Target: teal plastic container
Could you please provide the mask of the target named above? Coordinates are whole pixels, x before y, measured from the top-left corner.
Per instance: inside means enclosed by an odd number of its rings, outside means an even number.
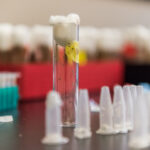
[[[12,109],[16,109],[18,107],[19,93],[18,86],[12,86],[14,87],[10,87],[0,88],[0,111],[2,111]]]

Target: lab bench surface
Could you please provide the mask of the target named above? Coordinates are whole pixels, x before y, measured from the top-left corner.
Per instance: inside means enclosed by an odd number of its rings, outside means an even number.
[[[13,115],[14,121],[10,123],[0,123],[0,150],[129,150],[128,145],[128,134],[122,134],[107,136],[98,135],[95,133],[99,126],[99,118],[98,113],[92,113],[91,116],[91,124],[92,132],[93,134],[91,138],[83,140],[79,140],[74,137],[73,132],[73,128],[63,128],[64,135],[70,139],[69,143],[68,143],[64,145],[52,146],[42,145],[41,140],[44,136],[44,102],[38,101],[40,102],[35,102],[21,103],[19,107],[18,111],[13,111],[1,112],[0,115]]]

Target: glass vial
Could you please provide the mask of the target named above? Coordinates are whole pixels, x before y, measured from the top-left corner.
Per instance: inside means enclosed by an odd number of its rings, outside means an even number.
[[[62,118],[63,126],[68,126],[66,127],[74,126],[75,122],[75,111],[76,103],[78,100],[78,67],[79,69],[78,60],[78,54],[79,50],[78,46],[79,34],[79,26],[77,23],[73,22],[67,20],[68,18],[66,17],[66,21],[62,20],[59,22],[53,24],[53,90],[57,91],[60,94],[63,101],[62,112]]]

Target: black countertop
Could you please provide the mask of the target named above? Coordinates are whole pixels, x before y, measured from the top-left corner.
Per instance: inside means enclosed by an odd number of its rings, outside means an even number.
[[[128,150],[128,134],[122,134],[107,136],[98,135],[94,132],[98,129],[99,125],[98,113],[92,113],[91,118],[91,124],[92,132],[93,134],[91,138],[83,140],[79,140],[75,138],[74,137],[73,132],[73,128],[63,128],[64,135],[70,139],[69,143],[68,143],[64,145],[52,146],[42,145],[41,140],[44,136],[44,102],[29,102],[27,103],[21,103],[19,107],[18,111],[14,110],[13,111],[1,112],[0,115],[13,115],[14,119],[14,121],[10,123],[0,123],[0,150]]]

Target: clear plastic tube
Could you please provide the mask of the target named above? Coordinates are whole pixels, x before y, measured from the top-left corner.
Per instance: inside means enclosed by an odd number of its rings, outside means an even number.
[[[144,93],[144,89],[143,86],[139,85],[137,87],[136,85],[137,96],[139,96],[143,94]]]
[[[114,91],[113,104],[113,109],[114,115],[113,119],[114,123],[114,128],[116,132],[123,133],[127,133],[128,129],[127,131],[126,124],[126,108],[124,98],[122,87],[117,85],[117,86],[114,87]]]
[[[88,90],[84,89],[82,89],[81,91],[80,89],[79,97],[79,101],[77,105],[76,121],[76,127],[74,131],[74,134],[76,138],[82,139],[91,137],[92,133],[91,134],[90,121],[90,107],[89,103]]]
[[[113,129],[113,106],[111,101],[111,97],[109,89],[109,87],[105,86],[103,86],[101,90],[100,103],[100,127],[97,131],[96,133],[104,135],[108,135],[113,134],[115,133]]]
[[[61,114],[59,106],[56,106],[50,109],[47,109],[46,112],[46,132],[47,136],[52,135],[61,135],[62,131],[62,128],[60,127],[61,121],[61,117],[60,113]]]
[[[126,106],[126,126],[128,130],[133,130],[133,100],[131,95],[130,86],[126,85],[124,87],[123,85],[123,90],[124,98]]]
[[[135,100],[137,96],[137,89],[136,85],[131,85],[130,88],[130,90],[133,101],[135,101]]]
[[[62,125],[61,118],[61,107],[60,109],[62,102],[61,104],[61,99],[58,93],[54,91],[50,92],[49,92],[47,96],[46,103],[46,110],[45,115],[46,115],[45,119],[46,129],[45,134],[47,135],[43,138],[42,143],[47,144],[53,145],[56,144],[64,144],[68,142],[68,138],[64,137],[62,134],[62,130],[61,123]]]
[[[62,116],[63,126],[73,126],[75,123],[75,107],[76,103],[78,100],[78,49],[77,51],[79,36],[79,25],[78,25],[74,23],[57,23],[53,25],[53,90],[59,92],[63,101],[62,112]]]
[[[129,142],[129,146],[130,148],[139,149],[146,148],[150,146],[148,135],[148,111],[146,101],[144,95],[141,95],[137,97],[137,100],[135,104],[134,102],[135,107],[134,105],[134,130],[130,133]]]

